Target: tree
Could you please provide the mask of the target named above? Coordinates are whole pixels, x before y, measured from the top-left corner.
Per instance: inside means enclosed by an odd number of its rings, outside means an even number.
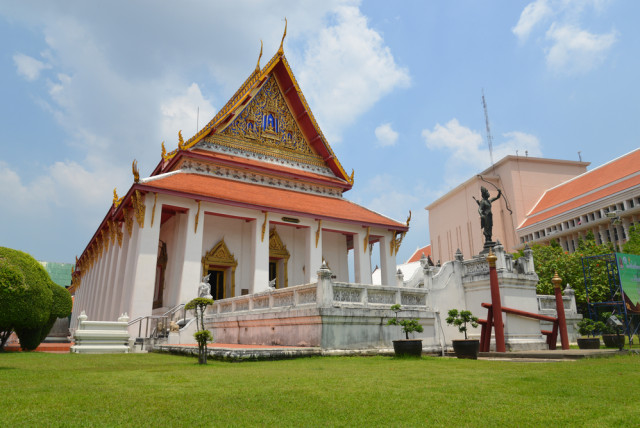
[[[638,255],[640,255],[640,228],[636,224],[630,227],[628,235],[628,241],[624,244],[622,248],[624,253]]]
[[[214,303],[213,299],[199,297],[192,300],[185,305],[185,309],[188,310],[194,309],[196,317],[196,326],[197,330],[194,336],[198,344],[199,350],[198,360],[199,364],[207,364],[207,343],[213,340],[213,338],[210,332],[204,328],[204,313],[207,306]]]
[[[26,350],[34,350],[46,336],[58,317],[67,317],[71,312],[71,298],[67,290],[52,282],[46,270],[31,256],[21,251],[0,247],[0,348],[2,348],[13,330],[19,337],[21,347]]]
[[[615,251],[610,243],[598,245],[595,241],[594,233],[589,232],[585,237],[578,240],[578,244],[575,252],[571,253],[564,251],[560,245],[553,239],[549,245],[534,244],[532,248],[536,272],[539,278],[537,289],[537,294],[554,294],[551,279],[556,271],[565,284],[569,283],[576,293],[576,301],[580,304],[586,303],[586,294],[582,258],[587,257],[608,254]],[[590,265],[591,286],[589,292],[589,300],[593,302],[610,300],[608,281],[605,263],[597,262]],[[515,257],[522,256],[524,252],[520,251]]]

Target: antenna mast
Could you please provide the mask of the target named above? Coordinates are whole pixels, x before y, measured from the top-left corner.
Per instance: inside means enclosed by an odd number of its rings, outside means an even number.
[[[484,94],[484,90],[482,90],[482,102],[484,111],[486,127],[487,141],[489,149],[489,150],[490,157],[492,168],[494,164],[493,155],[493,141],[491,133],[490,128],[488,113],[487,106]]]

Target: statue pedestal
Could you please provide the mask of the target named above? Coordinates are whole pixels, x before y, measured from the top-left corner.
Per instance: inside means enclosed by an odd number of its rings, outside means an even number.
[[[479,256],[486,257],[486,256],[489,252],[490,249],[494,248],[497,244],[495,241],[485,241],[483,249],[479,254]]]

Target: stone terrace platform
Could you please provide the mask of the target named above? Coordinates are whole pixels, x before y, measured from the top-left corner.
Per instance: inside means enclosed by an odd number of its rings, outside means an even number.
[[[225,344],[216,343],[208,345],[208,356],[213,359],[228,361],[241,361],[274,360],[314,356],[372,356],[377,355],[394,356],[393,349],[377,349],[356,351],[352,350],[323,350],[318,347],[305,347]],[[502,353],[494,352],[479,353],[479,360],[495,360],[549,362],[556,361],[572,361],[587,358],[599,358],[632,353],[639,354],[639,350],[625,350],[609,349],[589,350],[571,349],[565,351],[561,350],[547,351],[515,351]],[[197,345],[188,345],[157,345],[154,351],[167,353],[197,356],[198,350]],[[454,357],[453,353],[446,352],[445,356]],[[428,353],[423,355],[439,356],[440,354]]]

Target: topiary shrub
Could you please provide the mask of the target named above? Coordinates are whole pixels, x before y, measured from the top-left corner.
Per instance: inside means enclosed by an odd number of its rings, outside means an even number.
[[[213,304],[214,300],[209,298],[199,297],[192,300],[185,305],[185,309],[188,310],[194,309],[196,317],[196,328],[199,330],[193,334],[198,344],[199,349],[198,360],[199,364],[207,364],[207,342],[213,341],[213,337],[209,331],[204,328],[204,313],[207,306]]]
[[[34,350],[44,338],[59,315],[68,316],[70,312],[71,300],[68,292],[52,282],[46,270],[32,256],[17,250],[0,247],[0,345],[3,347],[13,329],[20,339],[21,347],[26,350]],[[55,316],[52,323],[50,319]]]

